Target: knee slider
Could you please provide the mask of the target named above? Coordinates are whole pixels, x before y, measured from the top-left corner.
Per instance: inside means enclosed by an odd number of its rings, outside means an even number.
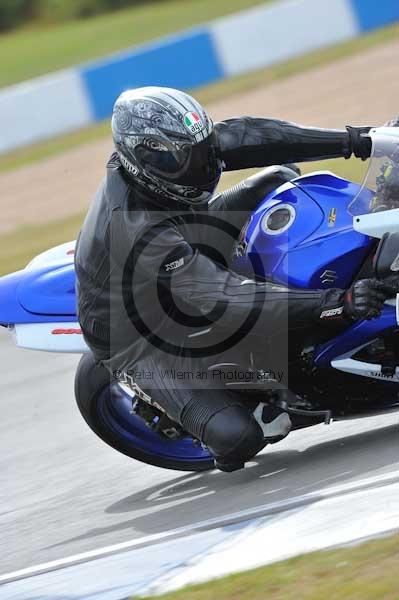
[[[244,462],[252,458],[264,446],[263,437],[263,433],[259,425],[246,408],[237,404],[222,409],[210,418],[204,429],[203,440],[216,458],[221,458],[226,462],[236,463]]]

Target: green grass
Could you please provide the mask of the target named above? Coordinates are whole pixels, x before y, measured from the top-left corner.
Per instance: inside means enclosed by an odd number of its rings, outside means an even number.
[[[397,573],[397,567],[399,563],[399,535],[383,539],[371,541],[356,547],[319,552],[301,556],[279,563],[223,578],[199,585],[187,587],[179,591],[158,596],[157,600],[322,600],[399,600],[399,583]]]
[[[309,54],[269,68],[258,70],[239,76],[196,90],[195,94],[199,101],[208,105],[213,102],[235,94],[269,84],[294,74],[327,64],[335,60],[358,53],[377,45],[394,39],[399,36],[399,23],[376,31],[352,41]],[[76,132],[36,144],[32,146],[20,149],[0,157],[0,172],[12,170],[26,164],[34,163],[82,144],[101,139],[110,134],[110,127],[109,120]]]
[[[84,217],[83,213],[60,220],[47,222],[41,225],[33,225],[21,227],[14,231],[0,236],[0,275],[2,275],[13,272],[25,267],[28,262],[36,255],[57,245],[71,240],[76,239]]]
[[[38,225],[25,226],[14,231],[0,236],[0,276],[23,268],[37,254],[54,246],[76,238],[84,218],[84,214],[78,214],[71,217]],[[343,159],[326,160],[302,165],[303,173],[321,169],[333,171],[342,176],[355,181],[362,181],[367,164],[353,158],[347,161]],[[258,170],[253,168],[252,170],[240,171],[225,174],[220,185],[220,190],[228,188]]]
[[[96,58],[196,25],[264,2],[265,0],[166,0],[85,19],[73,21],[60,25],[32,25],[0,36],[0,54],[3,67],[0,71],[0,88],[30,78]]]

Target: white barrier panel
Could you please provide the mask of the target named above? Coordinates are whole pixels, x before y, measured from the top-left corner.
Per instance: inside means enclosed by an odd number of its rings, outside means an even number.
[[[327,3],[320,0],[289,0],[273,5],[261,6],[217,21],[210,25],[219,56],[227,77],[280,62],[330,44],[338,43],[354,37],[359,33],[358,24],[347,0],[335,0]]]
[[[79,72],[71,69],[33,80],[7,88],[0,92],[0,112],[1,118],[0,154],[15,148],[33,143],[39,140],[55,136],[90,124],[93,120],[87,94]]]

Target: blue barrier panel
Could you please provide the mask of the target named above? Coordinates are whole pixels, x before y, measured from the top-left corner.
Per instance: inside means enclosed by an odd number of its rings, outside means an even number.
[[[148,85],[158,85],[183,89],[193,88],[220,79],[225,75],[216,53],[211,34],[205,29],[197,30],[186,35],[172,38],[167,42],[163,41],[146,47],[135,52],[118,55],[105,61],[81,68],[80,72],[87,89],[93,113],[93,120],[103,120],[111,114],[114,102],[119,94],[126,89]]]
[[[366,31],[387,25],[399,19],[399,0],[350,0],[351,3],[360,26],[360,31]]]

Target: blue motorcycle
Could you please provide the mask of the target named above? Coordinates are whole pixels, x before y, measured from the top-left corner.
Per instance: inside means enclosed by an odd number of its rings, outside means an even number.
[[[384,277],[399,272],[399,209],[385,199],[384,188],[399,162],[399,128],[391,127],[371,130],[373,149],[367,175],[362,186],[327,172],[317,172],[292,179],[267,195],[250,216],[237,241],[233,267],[240,273],[267,278],[279,283],[305,289],[348,288],[357,279],[371,276]],[[75,390],[78,407],[90,428],[110,446],[132,458],[156,466],[178,470],[199,471],[213,468],[213,461],[207,448],[168,419],[165,427],[165,414],[133,386],[112,379],[107,371],[95,363],[83,338],[76,314],[74,258],[74,241],[52,249],[34,258],[25,269],[0,278],[0,325],[9,329],[19,347],[45,351],[83,354],[76,373]],[[338,333],[314,332],[295,343],[289,357],[289,391],[282,393],[280,404],[290,415],[295,430],[335,419],[359,418],[366,415],[398,410],[399,373],[398,298],[387,301],[380,318],[356,322]],[[267,395],[263,394],[261,402],[267,402]]]

